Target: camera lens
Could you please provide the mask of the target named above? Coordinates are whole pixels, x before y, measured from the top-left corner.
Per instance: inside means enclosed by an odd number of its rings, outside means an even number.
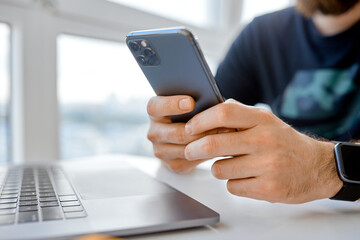
[[[154,54],[155,56],[155,52],[150,48],[146,48],[144,51],[144,55],[149,58],[151,58]]]
[[[130,41],[132,42],[129,42],[129,46],[131,50],[136,52],[137,51],[141,48],[140,47],[138,43],[134,41]]]
[[[138,56],[136,58],[138,62],[142,65],[146,65],[147,63],[147,62],[146,58],[142,55]]]

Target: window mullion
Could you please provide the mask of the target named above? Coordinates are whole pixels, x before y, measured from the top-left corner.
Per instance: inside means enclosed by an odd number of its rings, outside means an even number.
[[[22,55],[21,63],[22,69],[22,79],[23,137],[24,160],[28,162],[43,162],[56,160],[59,156],[58,152],[58,112],[56,88],[56,32],[54,29],[54,19],[46,10],[40,9],[28,10],[22,31],[21,43]]]

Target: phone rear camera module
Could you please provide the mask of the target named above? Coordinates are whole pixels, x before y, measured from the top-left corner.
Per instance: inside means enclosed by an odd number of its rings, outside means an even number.
[[[135,52],[139,51],[140,50],[140,46],[137,42],[133,41],[130,41],[129,44],[130,49]]]
[[[146,66],[147,65],[147,61],[145,57],[142,55],[140,55],[136,57],[136,61],[137,60],[139,64]]]
[[[143,53],[145,54],[143,55],[147,57],[150,58],[155,55],[155,52],[150,48],[146,48],[147,49],[144,49]]]
[[[137,62],[142,66],[156,66],[160,64],[160,60],[157,55],[155,51],[151,46],[150,42],[148,40],[142,39],[133,39],[128,42],[128,46],[131,51],[136,59]]]

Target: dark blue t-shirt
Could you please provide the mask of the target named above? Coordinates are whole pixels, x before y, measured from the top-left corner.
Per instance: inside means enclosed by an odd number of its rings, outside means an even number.
[[[244,29],[234,42],[224,60],[220,65],[215,78],[224,97],[233,98],[245,104],[253,105],[259,102],[269,104],[275,114],[298,130],[324,138],[343,141],[360,138],[360,22],[340,34],[328,37],[323,36],[318,32],[311,19],[305,18],[293,8],[290,8],[256,18]]]

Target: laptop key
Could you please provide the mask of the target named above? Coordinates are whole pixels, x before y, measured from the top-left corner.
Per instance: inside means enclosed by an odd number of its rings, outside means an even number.
[[[38,203],[38,201],[20,201],[19,206],[28,206],[37,205]]]
[[[53,188],[52,185],[47,185],[43,186],[39,186],[39,190],[52,189]]]
[[[38,213],[37,211],[33,211],[31,212],[20,212],[18,218],[18,223],[37,222],[38,220],[39,222]]]
[[[83,211],[83,208],[80,206],[71,206],[69,207],[63,207],[63,210],[65,213],[70,212],[79,212]]]
[[[45,193],[40,192],[39,195],[40,198],[45,197],[55,197],[56,196],[55,192]]]
[[[28,185],[24,184],[22,184],[21,189],[21,190],[24,189],[33,189],[35,192],[36,187],[35,184]]]
[[[40,197],[39,200],[41,202],[48,202],[57,201],[57,198],[55,197]]]
[[[35,191],[33,192],[23,192],[25,193],[22,192],[20,196],[36,196],[36,192]]]
[[[35,211],[38,211],[38,206],[36,205],[32,205],[34,206],[25,206],[19,207],[19,212]]]
[[[5,225],[14,224],[15,220],[15,214],[11,214],[13,215],[1,215],[0,218],[0,225]]]
[[[54,220],[58,220],[63,219],[62,214],[61,208],[59,207],[50,207],[42,209],[42,213],[43,221]]]
[[[17,204],[15,203],[10,203],[8,204],[0,204],[0,209],[7,209],[16,208]]]
[[[20,197],[20,201],[32,201],[37,200],[37,196],[27,196],[23,197]]]
[[[66,202],[61,202],[62,207],[76,206],[80,206],[80,205],[79,201],[68,201]]]
[[[54,190],[52,189],[45,189],[43,190],[39,190],[39,194],[43,194],[47,193],[51,194],[55,194]]]
[[[0,198],[1,199],[2,199],[17,198],[18,196],[18,194],[3,194],[5,195],[1,195]]]
[[[22,188],[21,191],[21,193],[30,192],[36,192],[36,189],[34,188]]]
[[[18,192],[19,190],[19,188],[17,187],[5,187],[4,186],[3,191],[14,191]]]
[[[0,199],[0,204],[9,203],[17,203],[18,199],[16,198],[9,198],[7,199]]]
[[[52,202],[42,202],[40,203],[40,207],[43,208],[50,207],[59,206],[59,203],[56,201]]]
[[[16,208],[12,208],[14,209],[1,209],[0,211],[0,215],[6,215],[15,214],[16,212]]]
[[[14,194],[18,193],[18,190],[4,190],[3,189],[2,194]]]
[[[77,195],[70,195],[68,196],[60,196],[59,198],[60,202],[70,201],[74,201],[78,200],[76,196]]]

